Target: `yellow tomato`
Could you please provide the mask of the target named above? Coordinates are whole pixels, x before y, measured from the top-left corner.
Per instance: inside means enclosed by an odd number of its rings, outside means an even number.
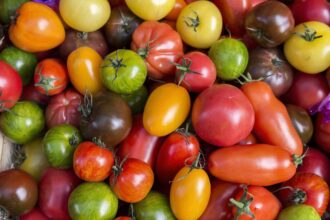
[[[170,193],[170,202],[171,208],[173,212],[177,219],[182,220],[196,220],[202,215],[206,208],[210,197],[211,191],[211,185],[210,180],[206,172],[202,169],[193,169],[189,174],[190,167],[185,166],[177,174],[174,179],[171,186]]]
[[[59,5],[59,9],[61,16],[66,23],[67,24],[74,29],[84,32],[92,32],[97,30],[101,28],[108,20],[110,16],[111,12],[111,8],[108,0],[61,0]]]
[[[173,83],[166,83],[153,91],[148,98],[143,114],[143,124],[145,129],[151,134],[157,136],[164,136],[169,134],[177,129],[185,120],[189,114],[190,108],[191,103],[189,94],[186,89]]]
[[[214,42],[220,38],[223,23],[221,14],[219,10],[212,2],[206,1],[197,1],[191,3],[184,8],[179,15],[176,25],[177,30],[181,36],[183,41],[189,45],[195,48],[205,49],[210,47]]]
[[[102,90],[102,84],[100,76],[100,67],[102,60],[102,58],[96,51],[89,47],[80,47],[73,51],[69,56],[67,60],[67,66],[70,79],[72,84],[83,96],[86,92],[90,92],[91,94],[95,94],[101,90]]]
[[[125,0],[126,4],[131,11],[136,15],[141,18],[145,20],[159,20],[165,17],[173,8],[175,4],[175,0]]]

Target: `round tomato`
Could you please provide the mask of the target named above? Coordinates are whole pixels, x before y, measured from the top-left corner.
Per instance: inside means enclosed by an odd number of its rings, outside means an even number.
[[[164,1],[154,0],[125,0],[126,3],[130,10],[139,17],[143,19],[144,20],[155,20],[153,21],[159,20],[163,18],[173,9],[175,2],[175,0],[168,0]]]
[[[172,21],[176,21],[179,15],[182,10],[187,4],[184,0],[176,0],[174,6],[170,12],[166,15],[165,19]]]
[[[102,57],[93,49],[89,47],[80,47],[73,51],[69,56],[67,60],[67,66],[70,79],[71,83],[77,90],[79,92],[84,95],[86,93],[96,94],[98,92],[102,90],[102,84],[100,74],[100,66],[102,61]]]
[[[204,49],[209,48],[215,41],[219,39],[222,31],[222,16],[219,10],[212,2],[206,1],[198,1],[189,4],[182,10],[177,20],[176,28],[182,38],[183,41],[189,45],[195,48]]]
[[[65,32],[64,27],[60,19],[56,13],[52,9],[45,5],[40,3],[30,2],[26,2],[17,10],[16,14],[18,15],[15,22],[10,25],[9,32],[9,36],[12,43],[17,47],[23,50],[30,52],[39,52],[49,50],[56,47],[61,44],[64,40],[65,36]]]
[[[190,111],[190,98],[189,94],[186,89],[182,87],[172,83],[167,83],[161,86],[160,86],[153,91],[150,95],[147,101],[143,114],[143,124],[145,128],[151,135],[160,136],[165,136],[169,134],[175,130],[184,122],[188,115]]]
[[[296,34],[292,34],[290,38],[285,41],[284,46],[284,52],[285,56],[290,64],[297,69],[303,72],[311,74],[316,74],[321,72],[327,69],[330,65],[330,27],[324,23],[315,21],[308,22],[302,23],[295,27],[293,31]]]
[[[111,8],[108,0],[86,0],[82,1],[76,0],[66,0],[64,1],[60,1],[59,8],[60,13],[62,17],[66,24],[75,29],[84,32],[90,32],[95,31],[101,28],[108,20],[110,16],[111,12]]]
[[[300,205],[293,205],[286,208],[281,211],[277,219],[278,220],[321,220],[321,218],[318,214],[316,210],[311,206],[306,205],[302,204],[298,204]]]

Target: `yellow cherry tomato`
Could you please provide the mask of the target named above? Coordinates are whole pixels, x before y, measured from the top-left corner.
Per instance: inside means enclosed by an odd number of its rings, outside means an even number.
[[[197,1],[189,4],[181,11],[177,20],[176,27],[177,30],[181,36],[183,41],[189,45],[195,48],[205,49],[210,47],[214,42],[220,38],[223,23],[221,14],[219,10],[212,2],[206,1]]]
[[[160,86],[153,91],[148,98],[145,107],[143,114],[143,123],[144,127],[151,135],[160,136],[164,136],[169,134],[174,131],[184,122],[188,115],[190,110],[191,103],[189,94],[186,89],[173,83],[167,83]]]
[[[202,169],[193,169],[190,172],[190,167],[185,166],[178,172],[173,181],[171,186],[170,193],[170,202],[171,208],[173,212],[177,219],[182,220],[196,220],[202,215],[206,208],[210,197],[211,191],[211,185],[210,180],[206,172]]]
[[[100,66],[102,61],[102,57],[93,49],[89,47],[80,47],[73,51],[69,56],[67,60],[67,66],[70,79],[72,84],[76,89],[79,92],[84,95],[86,92],[90,92],[91,94],[95,94],[103,89],[102,84],[100,76]]]
[[[141,18],[145,20],[152,20],[156,21],[161,19],[165,17],[173,8],[175,4],[175,0],[125,0],[126,4],[131,11],[136,15]]]
[[[108,20],[110,16],[111,12],[111,8],[108,0],[61,0],[59,5],[59,9],[61,16],[66,23],[67,24],[74,29],[84,32],[92,32],[97,30],[101,28]]]

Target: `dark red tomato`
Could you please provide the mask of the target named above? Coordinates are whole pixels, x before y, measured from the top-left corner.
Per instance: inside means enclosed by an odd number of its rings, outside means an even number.
[[[247,137],[239,142],[238,145],[249,145],[258,143],[258,141],[254,134],[252,133],[250,133]]]
[[[52,97],[47,107],[45,112],[46,122],[47,127],[50,128],[60,124],[70,124],[77,127],[79,126],[81,118],[81,114],[78,110],[79,105],[82,103],[83,98],[81,94],[75,90],[70,88],[59,94]]]
[[[232,220],[233,218],[231,208],[229,205],[229,199],[234,197],[236,194],[239,187],[239,185],[237,184],[227,182],[219,180],[214,180],[211,184],[211,196],[206,209],[202,215],[199,219],[200,220]]]
[[[279,198],[284,206],[287,206],[295,204],[305,204],[314,207],[321,217],[326,209],[328,205],[329,199],[329,188],[327,184],[323,179],[323,178],[317,175],[310,173],[297,173],[293,178],[286,182],[282,184],[279,190]]]
[[[101,143],[96,143],[88,141],[80,143],[74,153],[73,160],[73,167],[76,175],[80,178],[86,181],[90,181],[94,182],[103,181],[110,175],[111,169],[114,163],[114,156],[112,151],[108,149]]]
[[[216,69],[215,65],[211,59],[205,54],[201,52],[197,51],[193,51],[186,54],[181,58],[176,65],[176,73],[175,82],[184,87],[191,92],[195,92],[199,93],[213,85],[216,79]]]
[[[0,61],[0,112],[1,112],[14,106],[20,97],[22,93],[23,86],[22,83],[22,79],[16,70],[14,69],[8,64],[3,61]]]
[[[152,170],[150,166],[146,163],[140,160],[133,158],[128,158],[123,164],[117,165],[113,167],[113,171],[110,177],[109,182],[112,189],[119,199],[125,202],[130,203],[135,203],[140,201],[145,198],[151,189],[153,185],[154,181],[154,175]]]
[[[312,21],[319,21],[327,24],[330,25],[330,3],[325,0],[294,0],[290,7],[292,12],[295,19],[295,23],[298,24],[303,22]]]
[[[190,165],[196,158],[199,153],[200,149],[200,145],[198,139],[193,135],[188,133],[180,132],[173,132],[166,138],[161,147],[158,154],[156,165],[156,172],[158,179],[162,185],[166,186],[166,187],[170,186],[170,181],[172,181],[179,170],[188,164]]]
[[[266,0],[250,0],[252,5],[251,4],[252,8],[257,5],[265,1],[268,1]]]
[[[65,220],[70,218],[68,211],[68,199],[70,194],[76,186],[80,184],[81,180],[74,174],[73,170],[68,170],[52,168],[48,168],[43,175],[39,184],[39,199],[38,204],[41,210],[48,218]]]
[[[292,85],[288,92],[284,96],[284,100],[288,103],[292,104],[297,105],[307,110],[308,110],[313,106],[317,104],[323,100],[327,95],[330,91],[325,78],[323,74],[307,74],[299,72],[295,74]]]
[[[20,220],[48,220],[49,218],[44,215],[39,208],[36,207],[32,209],[32,210],[25,214],[21,216],[20,215]]]
[[[37,91],[37,90],[35,87],[33,82],[23,87],[23,91],[22,93],[21,100],[33,101],[39,104],[39,105],[44,107],[47,106],[48,103],[50,99],[50,97]]]
[[[251,104],[247,98],[238,88],[228,84],[216,84],[200,93],[193,105],[192,112],[192,123],[197,135],[206,142],[218,146],[230,146],[237,143],[247,137],[251,132],[254,124],[255,116],[253,108]]]
[[[120,144],[118,152],[118,155],[122,161],[125,157],[130,158],[135,158],[143,161],[149,164],[151,168],[155,167],[156,158],[161,145],[162,139],[159,137],[151,135],[144,129],[143,124],[142,115],[138,115],[134,117],[133,122],[132,128],[130,132],[126,138]]]
[[[325,118],[322,113],[318,113],[317,116],[314,126],[315,130],[315,139],[317,144],[324,150],[329,153],[330,153],[330,122],[325,120],[324,118]]]
[[[255,219],[266,220],[275,220],[281,209],[281,204],[279,200],[269,191],[266,188],[258,186],[249,186],[240,190],[235,197],[236,200],[230,199],[230,203],[233,204],[232,212],[236,220],[251,220]],[[252,202],[249,201],[252,200]]]

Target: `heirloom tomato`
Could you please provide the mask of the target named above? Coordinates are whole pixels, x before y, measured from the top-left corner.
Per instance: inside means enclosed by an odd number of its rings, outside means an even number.
[[[184,0],[176,0],[174,6],[170,12],[166,15],[165,19],[172,21],[176,21],[179,15],[182,10],[187,4]]]
[[[4,0],[0,1],[0,20],[2,24],[9,24],[11,20],[11,17],[15,15],[16,10],[24,3],[30,1],[28,0]]]
[[[131,109],[133,115],[135,115],[143,112],[143,110],[149,95],[146,86],[143,85],[137,90],[131,94],[127,95],[125,94],[121,94],[121,96],[128,104]]]
[[[321,148],[327,152],[330,152],[330,122],[326,120],[324,115],[322,113],[318,113],[317,116],[316,120],[314,124],[315,132],[315,138],[316,142]]]

